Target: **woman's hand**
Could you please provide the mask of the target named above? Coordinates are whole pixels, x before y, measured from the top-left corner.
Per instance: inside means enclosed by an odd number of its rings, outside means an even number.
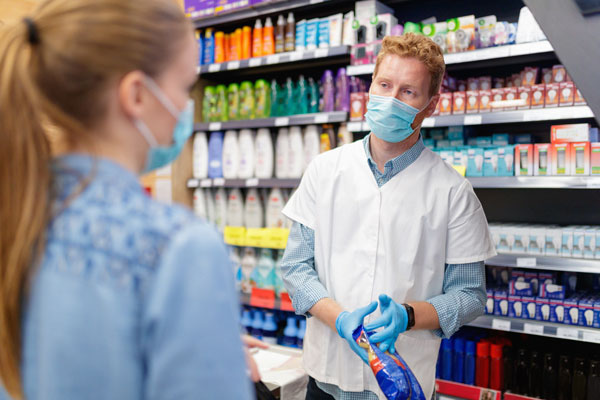
[[[255,362],[248,349],[253,348],[268,349],[269,345],[253,337],[247,335],[243,335],[242,340],[246,347],[244,349],[246,356],[248,367],[250,371],[250,375],[253,382],[257,382],[261,379],[258,367]]]

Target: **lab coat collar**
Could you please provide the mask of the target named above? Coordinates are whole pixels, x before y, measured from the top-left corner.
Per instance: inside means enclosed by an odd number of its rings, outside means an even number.
[[[387,173],[391,170],[393,176],[401,172],[417,160],[425,148],[421,135],[419,135],[419,139],[409,150],[395,158],[385,163],[385,173]],[[378,171],[377,166],[372,157],[370,151],[370,139],[371,133],[362,140],[369,165],[373,171],[373,169]]]

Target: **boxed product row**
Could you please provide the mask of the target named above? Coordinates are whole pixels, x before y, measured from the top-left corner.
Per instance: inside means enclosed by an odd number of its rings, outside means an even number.
[[[220,231],[224,231],[226,226],[253,228],[290,228],[292,222],[283,215],[282,211],[289,197],[286,190],[274,188],[269,191],[252,188],[247,190],[245,196],[238,187],[227,191],[222,187],[215,190],[199,188],[195,189],[193,196],[193,205],[194,213],[199,217],[215,225]]]
[[[600,227],[590,226],[572,226],[562,227],[550,225],[504,224],[490,223],[489,227],[496,249],[500,253],[530,254],[541,255],[591,259],[600,259]]]
[[[350,80],[346,73],[345,68],[340,68],[335,79],[332,70],[326,70],[319,84],[311,76],[306,80],[302,74],[296,81],[289,77],[281,85],[274,79],[270,83],[263,79],[257,80],[254,84],[248,80],[239,84],[235,83],[227,85],[205,86],[202,106],[202,122],[220,122],[255,119],[323,112],[343,111],[348,112],[350,108]]]
[[[291,312],[282,312],[268,311],[252,307],[244,307],[241,317],[241,322],[244,332],[271,345],[279,345],[297,348],[302,348],[306,329],[306,318],[293,316]]]
[[[251,294],[253,288],[273,290],[278,298],[286,291],[282,280],[280,264],[283,258],[284,250],[275,251],[271,249],[256,249],[252,247],[239,248],[230,247],[230,258],[233,266],[236,286],[240,292],[247,294]]]
[[[334,147],[352,142],[352,136],[348,131],[345,124],[340,125],[336,134],[332,125],[326,124],[321,127],[314,125],[309,125],[304,128],[297,126],[279,128],[274,141],[270,130],[266,128],[258,129],[257,133],[249,129],[243,129],[239,131],[229,130],[225,132],[213,132],[207,140],[208,135],[204,132],[196,133],[193,143],[193,176],[197,179],[214,178],[237,179],[249,179],[255,177],[261,179],[268,179],[274,177],[281,179],[287,178],[299,179],[308,165],[317,155]]]

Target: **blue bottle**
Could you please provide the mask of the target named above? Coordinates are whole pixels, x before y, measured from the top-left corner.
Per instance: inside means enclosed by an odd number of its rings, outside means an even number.
[[[262,340],[266,343],[273,345],[277,344],[277,326],[274,314],[268,311],[265,315],[265,319],[264,323],[262,327],[262,334],[263,338]]]
[[[296,324],[296,319],[293,317],[287,317],[287,324],[284,330],[284,334],[282,342],[282,345],[292,347],[297,347],[297,332],[298,330]]]
[[[442,357],[442,379],[447,380],[452,380],[452,373],[453,351],[453,344],[451,340],[447,339],[443,339],[441,344],[443,356]]]
[[[438,354],[438,356],[436,364],[436,379],[441,379],[442,377],[442,352],[441,345]]]
[[[208,173],[208,177],[212,179],[217,178],[223,178],[222,167],[222,162],[223,142],[224,136],[223,132],[218,132],[213,132],[210,137],[208,145],[208,156],[209,160]]]
[[[256,310],[254,316],[254,318],[252,324],[251,335],[259,339],[262,339],[263,335],[262,330],[264,323],[263,315],[262,311]]]
[[[303,342],[305,334],[306,328],[306,319],[302,318],[299,322],[299,327],[297,335],[297,347],[302,348],[303,348]]]
[[[251,334],[252,328],[252,318],[250,310],[245,309],[243,312],[241,320],[241,325],[243,326],[245,333],[250,334]]]
[[[212,28],[207,28],[205,32],[204,44],[203,65],[210,64],[214,63],[215,60],[214,56],[214,52],[215,42],[214,33]]]
[[[454,350],[453,374],[453,382],[464,383],[464,373],[465,347],[465,343],[464,339],[460,338],[456,338],[454,341]]]
[[[468,385],[475,385],[475,379],[476,357],[476,346],[475,341],[467,340],[465,344],[465,358],[464,365],[465,363],[464,374],[464,383]]]

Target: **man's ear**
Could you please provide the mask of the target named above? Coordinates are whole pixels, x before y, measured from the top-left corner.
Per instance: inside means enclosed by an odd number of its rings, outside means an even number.
[[[436,95],[432,97],[432,99],[429,104],[425,110],[424,118],[428,118],[429,117],[434,113],[441,95],[437,94]]]

